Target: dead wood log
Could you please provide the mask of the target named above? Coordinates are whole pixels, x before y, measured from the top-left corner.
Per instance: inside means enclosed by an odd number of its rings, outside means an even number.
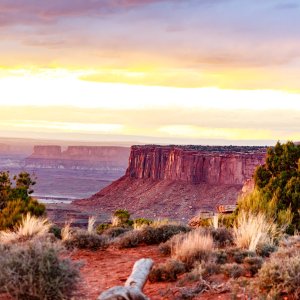
[[[144,295],[142,291],[147,279],[153,265],[152,259],[140,259],[135,263],[131,274],[126,281],[124,286],[117,286],[109,289],[101,294],[98,298],[98,300],[149,300],[146,295]]]

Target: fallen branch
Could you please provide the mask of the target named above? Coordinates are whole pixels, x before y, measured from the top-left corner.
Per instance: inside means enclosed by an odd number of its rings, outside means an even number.
[[[148,298],[144,295],[142,291],[147,279],[153,265],[153,261],[150,259],[140,259],[135,263],[131,274],[125,283],[125,286],[117,286],[109,289],[101,294],[98,298],[98,300],[148,300]]]

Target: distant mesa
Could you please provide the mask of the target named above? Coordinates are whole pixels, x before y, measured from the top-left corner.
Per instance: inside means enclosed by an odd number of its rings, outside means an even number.
[[[214,211],[218,205],[234,205],[242,189],[245,182],[252,178],[255,168],[265,162],[266,147],[246,147],[230,146],[226,147],[194,146],[182,146],[172,145],[168,146],[148,145],[146,146],[132,146],[131,149],[128,167],[124,176],[88,199],[74,201],[74,204],[96,206],[104,211],[111,211],[118,208],[126,208],[138,216],[155,217],[169,217],[179,219],[188,219],[201,210]]]
[[[33,151],[33,153],[25,159],[25,165],[28,167],[36,167],[43,168],[41,167],[64,168],[86,168],[90,169],[113,168],[117,168],[126,169],[128,162],[128,158],[130,151],[129,147],[106,146],[70,146],[65,150],[63,151],[61,146],[57,145],[35,145]]]

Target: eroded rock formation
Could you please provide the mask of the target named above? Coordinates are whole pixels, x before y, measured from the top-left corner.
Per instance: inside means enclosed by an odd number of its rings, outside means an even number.
[[[266,148],[255,147],[225,147],[161,146],[149,145],[147,146],[132,146],[127,170],[124,176],[88,199],[78,200],[74,204],[96,206],[104,211],[125,208],[133,212],[136,216],[155,217],[169,217],[179,219],[187,219],[193,216],[200,210],[215,210],[217,205],[235,204],[245,181],[251,178],[256,167],[265,161]]]
[[[195,184],[203,183],[214,184],[236,184],[240,185],[250,178],[257,166],[264,163],[265,154],[260,152],[240,153],[237,152],[221,153],[191,150],[177,147],[137,146],[133,146],[131,150],[129,165],[126,175],[132,178],[140,179],[167,180],[180,180]]]

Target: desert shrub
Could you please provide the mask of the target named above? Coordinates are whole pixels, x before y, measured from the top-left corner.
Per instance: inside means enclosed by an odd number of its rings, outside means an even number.
[[[20,224],[16,226],[15,230],[9,231],[4,231],[0,232],[0,240],[2,243],[6,243],[19,241],[23,241],[36,237],[44,236],[49,233],[49,232],[51,225],[47,218],[38,218],[27,213],[26,217],[23,217],[21,222]]]
[[[127,210],[123,209],[118,209],[113,213],[112,220],[112,225],[115,226],[121,226],[127,224],[130,220],[130,214]]]
[[[75,292],[79,279],[79,266],[68,259],[61,258],[60,254],[62,249],[53,244],[36,242],[29,242],[28,244],[16,245],[5,249],[0,247],[0,284],[8,294],[17,299],[26,300],[31,299],[42,300],[51,299],[56,300],[71,299]]]
[[[211,230],[211,234],[213,238],[214,242],[217,247],[223,247],[232,245],[234,240],[233,237],[232,231],[228,229],[223,227],[219,227],[218,229],[213,229]]]
[[[169,239],[173,236],[181,232],[185,232],[190,231],[188,227],[181,225],[165,225],[155,228],[151,226],[145,227],[139,230],[133,230],[126,233],[121,236],[114,241],[114,245],[120,248],[127,248],[134,247],[140,244],[145,244],[149,245],[156,244],[167,241]]]
[[[221,271],[221,266],[215,262],[209,261],[210,262],[206,262],[203,266],[203,274],[202,272],[203,277],[212,276],[210,275],[219,274]]]
[[[267,243],[268,244],[259,244],[256,250],[256,252],[259,256],[264,257],[268,257],[274,252],[278,249],[277,248],[275,245],[271,245]]]
[[[228,253],[227,255],[226,251],[222,250],[218,250],[213,253],[214,259],[215,257],[215,262],[218,264],[224,264],[228,262]]]
[[[240,249],[233,249],[233,251],[230,251],[232,255],[233,259],[236,263],[241,264],[244,262],[245,258],[250,257],[255,257],[256,255],[256,253],[252,251]]]
[[[137,218],[139,219],[135,219],[133,225],[134,229],[139,229],[139,228],[151,225],[153,222],[152,220],[144,218]]]
[[[245,267],[246,271],[250,272],[251,276],[254,276],[262,266],[263,262],[263,259],[260,257],[257,256],[253,257],[246,257],[244,260]]]
[[[239,264],[235,263],[230,263],[222,266],[222,272],[226,275],[232,278],[238,278],[244,275],[245,275],[245,270],[243,266]]]
[[[259,270],[256,282],[259,288],[261,293],[273,297],[272,299],[277,299],[283,294],[287,294],[294,295],[295,299],[299,299],[300,295],[300,253],[298,248],[291,256],[284,252],[277,255],[277,253],[272,254],[270,258],[267,262],[263,264],[262,268]]]
[[[129,228],[119,227],[111,227],[107,229],[102,232],[102,235],[107,236],[109,238],[115,238],[131,230]]]
[[[251,213],[240,212],[237,219],[237,223],[233,230],[234,234],[234,238],[236,245],[240,248],[248,249],[252,251],[255,251],[258,245],[262,243],[264,244],[269,243],[267,244],[272,244],[274,240],[278,233],[276,226],[273,222],[268,220],[264,214],[260,213],[255,215]]]
[[[58,239],[62,239],[62,235],[61,232],[62,231],[61,227],[60,227],[56,225],[52,225],[49,230],[49,233],[51,233]]]
[[[108,247],[108,239],[95,233],[89,233],[88,231],[80,229],[73,229],[73,230],[68,238],[63,239],[63,243],[66,247],[68,249],[78,248],[79,249],[87,249],[95,251],[99,249],[104,249]]]
[[[99,224],[96,228],[96,232],[99,234],[102,234],[103,232],[111,227],[111,224],[107,223],[101,223],[103,224]]]
[[[180,261],[174,260],[169,260],[165,263],[154,266],[149,275],[149,281],[153,283],[153,282],[172,281],[176,281],[178,275],[183,274],[186,270],[185,264]]]
[[[212,252],[213,246],[213,240],[211,235],[203,233],[201,230],[194,230],[181,237],[179,237],[177,241],[171,250],[171,257],[180,260],[190,266],[196,261],[207,261],[210,256]]]

